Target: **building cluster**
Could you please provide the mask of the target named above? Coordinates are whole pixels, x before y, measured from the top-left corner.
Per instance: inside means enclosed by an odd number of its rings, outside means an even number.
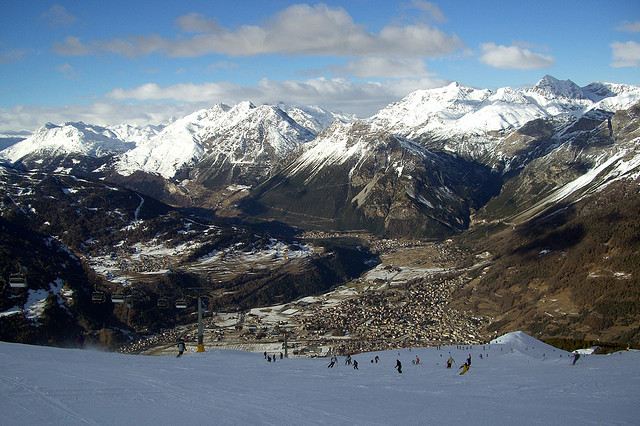
[[[140,273],[155,272],[161,270],[167,270],[172,268],[172,263],[168,257],[156,257],[143,255],[137,260],[122,258],[118,258],[116,264],[120,270],[126,273]]]
[[[348,297],[335,304],[312,303],[299,308],[289,321],[265,322],[255,315],[238,315],[237,320],[223,326],[216,323],[214,318],[204,318],[205,343],[226,341],[229,345],[244,342],[264,343],[282,341],[286,328],[290,346],[297,355],[318,356],[330,354],[341,355],[397,348],[436,345],[478,344],[484,341],[480,334],[480,330],[488,320],[446,307],[452,292],[468,280],[462,276],[442,276],[436,278],[415,280],[379,290]],[[126,353],[140,353],[152,348],[174,344],[181,337],[189,341],[196,339],[195,323],[191,326],[183,327],[179,333],[175,328],[125,346],[120,351]]]
[[[447,308],[448,297],[453,290],[464,283],[462,276],[454,278],[443,278],[430,283],[420,279],[399,287],[393,287],[380,293],[370,292],[353,298],[347,299],[332,307],[314,310],[310,315],[299,318],[301,324],[299,338],[324,339],[333,341],[335,354],[343,354],[403,347],[462,343],[473,344],[482,342],[479,331],[485,321],[466,313]],[[329,335],[345,335],[349,338],[332,340]]]
[[[300,301],[282,306],[275,313],[271,307],[266,315],[238,313],[237,319],[221,321],[213,318],[206,318],[204,341],[215,346],[241,344],[271,344],[282,340],[286,329],[289,345],[298,355],[317,356],[332,354],[341,355],[370,351],[433,345],[477,344],[485,341],[479,331],[488,323],[488,319],[475,317],[471,313],[454,310],[448,307],[452,292],[468,283],[468,277],[446,273],[440,272],[402,282],[393,282],[380,278],[361,287],[367,289],[364,293],[339,296],[329,304],[326,297],[313,301]],[[128,346],[122,350],[138,353],[154,347],[175,343],[179,337],[196,338],[193,324],[182,329],[182,335],[168,331]],[[430,262],[446,265],[460,259],[462,255],[455,246],[445,242],[430,244],[428,257]],[[413,243],[393,240],[371,240],[371,246],[375,251],[388,253]],[[305,236],[309,238],[329,237],[330,233],[308,232]],[[141,262],[150,262],[154,259],[142,257]],[[419,264],[423,261],[418,257],[413,264]],[[388,266],[392,271],[395,266]]]
[[[119,348],[118,352],[130,354],[138,354],[152,348],[172,344],[177,344],[180,338],[184,338],[183,332],[175,328],[138,340],[134,341]]]

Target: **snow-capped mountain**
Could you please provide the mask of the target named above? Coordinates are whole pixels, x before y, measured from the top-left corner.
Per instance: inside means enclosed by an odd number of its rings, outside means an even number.
[[[29,168],[45,163],[51,166],[51,159],[64,157],[115,158],[108,164],[92,162],[96,167],[95,173],[111,168],[122,175],[127,176],[137,172],[143,172],[169,179],[204,159],[213,164],[248,165],[252,164],[269,169],[270,164],[283,158],[296,147],[313,139],[316,133],[334,119],[346,121],[348,117],[332,113],[316,107],[299,108],[272,106],[256,106],[247,101],[232,107],[220,104],[208,109],[200,110],[162,126],[149,126],[138,128],[128,125],[106,126],[96,126],[83,123],[46,124],[24,140],[2,151],[0,157],[9,162],[28,162]],[[287,109],[300,123],[289,116],[283,109]]]
[[[335,121],[339,121],[345,123],[349,123],[358,119],[358,116],[339,113],[333,111],[329,111],[317,106],[295,107],[291,107],[279,102],[278,107],[284,111],[299,124],[317,134],[324,129],[328,127]]]
[[[86,156],[96,158],[110,155],[115,158],[107,165],[98,163],[97,168],[110,168],[125,176],[140,172],[161,176],[166,179],[176,178],[182,172],[181,178],[219,184],[228,183],[247,172],[255,176],[245,182],[252,182],[268,176],[273,168],[298,146],[308,142],[334,121],[350,124],[356,117],[334,113],[318,107],[289,107],[283,104],[255,106],[248,101],[232,107],[221,105],[195,112],[166,125],[140,128],[125,125],[101,127],[81,123],[47,124],[25,140],[0,152],[0,158],[10,162],[32,160],[28,167],[50,163],[49,157],[64,155]],[[524,88],[477,89],[454,83],[442,88],[415,91],[399,101],[391,104],[367,120],[373,132],[383,131],[416,141],[429,148],[454,152],[467,158],[481,161],[493,167],[498,163],[507,163],[509,149],[501,145],[507,135],[535,119],[558,119],[572,121],[584,116],[610,116],[619,109],[625,109],[640,100],[640,87],[596,81],[582,88],[569,80],[562,81],[546,75],[535,86]],[[214,176],[221,167],[225,169],[223,177]],[[195,170],[201,161],[205,170]]]
[[[575,119],[594,111],[604,111],[611,114],[617,110],[627,108],[640,100],[640,87],[609,83],[595,82],[581,88],[569,80],[562,81],[547,75],[534,86],[527,88],[501,88],[494,91],[486,89],[477,89],[454,83],[442,88],[415,91],[400,101],[389,105],[373,116],[369,120],[376,129],[384,129],[411,139],[450,139],[455,136],[473,138],[483,141],[492,137],[491,132],[503,132],[519,128],[529,121],[541,118]],[[458,153],[459,147],[453,142],[449,141],[448,148]]]
[[[219,174],[221,169],[237,176],[243,173],[242,168],[262,168],[268,176],[271,165],[278,162],[299,145],[311,141],[319,131],[335,120],[347,120],[348,118],[329,112],[317,107],[298,108],[266,105],[256,106],[246,100],[232,107],[221,104],[208,109],[201,110],[173,122],[155,135],[140,143],[135,148],[122,155],[116,165],[116,169],[120,174],[129,175],[137,171],[156,173],[166,178],[173,178],[180,172],[188,168],[194,168],[187,176],[192,180],[212,180],[212,174]]]
[[[432,236],[464,230],[470,222],[469,213],[501,191],[503,176],[523,187],[500,195],[503,205],[514,205],[508,200],[517,198],[524,214],[528,204],[543,203],[532,213],[538,213],[553,204],[553,200],[577,200],[584,188],[603,188],[613,179],[636,176],[640,158],[640,148],[635,134],[638,124],[635,109],[614,111],[640,100],[640,87],[593,83],[585,88],[547,76],[535,86],[527,89],[478,90],[455,83],[443,88],[415,92],[369,119],[352,123],[335,123],[282,164],[279,172],[253,193],[262,208],[269,207],[266,216],[303,227],[309,225],[309,218],[338,226],[358,227],[394,235],[416,232]],[[560,194],[544,201],[554,187],[568,185]],[[530,177],[523,181],[513,178],[523,169]]]
[[[107,127],[91,125],[80,122],[69,122],[58,125],[47,123],[26,139],[2,151],[0,155],[3,159],[13,162],[18,161],[26,157],[32,157],[36,156],[47,157],[70,155],[83,155],[93,157],[101,157],[112,154],[123,153],[133,148],[134,143],[121,139],[120,135]]]
[[[325,197],[307,205],[294,203],[289,209],[313,216],[312,210],[324,209],[323,220],[352,205],[360,210],[361,218],[390,220],[393,202],[371,195],[381,176],[396,176],[393,184],[377,189],[398,195],[403,193],[447,228],[461,230],[469,223],[468,213],[495,191],[493,173],[503,175],[521,170],[536,159],[545,158],[554,151],[575,153],[574,147],[583,140],[598,141],[594,149],[577,151],[590,154],[589,165],[595,168],[617,154],[622,159],[621,150],[634,150],[635,141],[630,135],[624,136],[611,119],[616,111],[628,108],[640,100],[640,87],[618,84],[597,82],[581,87],[570,81],[545,76],[535,86],[524,88],[476,89],[456,83],[441,88],[416,91],[365,120],[360,121],[315,107],[288,107],[282,104],[256,106],[247,101],[234,106],[220,105],[198,111],[162,126],[139,129],[129,126],[100,127],[77,123],[44,126],[29,138],[3,151],[0,156],[9,162],[20,162],[24,167],[82,173],[105,178],[159,198],[173,205],[219,206],[223,198],[212,199],[213,193],[231,187],[256,188],[270,178],[295,180],[302,194],[305,185],[318,185]],[[471,179],[449,176],[453,181],[462,184],[455,189],[439,176],[449,175],[448,167],[462,167],[454,157],[462,157],[475,179],[489,186],[478,190]],[[471,194],[479,197],[469,204],[461,199]],[[323,181],[335,182],[330,193]],[[282,202],[288,203],[297,198],[290,194]],[[264,190],[257,189],[256,195],[263,198]],[[439,199],[457,200],[453,205]],[[283,184],[276,192],[288,190]]]
[[[371,125],[362,120],[352,124],[334,123],[312,142],[302,147],[298,155],[289,157],[281,166],[278,172],[257,188],[252,195],[253,199],[261,208],[254,210],[250,204],[246,210],[252,215],[259,215],[292,224],[299,227],[317,227],[363,229],[392,236],[405,235],[439,237],[464,230],[468,225],[470,211],[484,204],[498,190],[497,180],[488,167],[449,154],[433,152],[410,140],[384,131],[374,131]]]

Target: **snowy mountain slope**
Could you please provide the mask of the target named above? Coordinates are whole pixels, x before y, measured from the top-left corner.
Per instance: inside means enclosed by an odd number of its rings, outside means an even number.
[[[134,143],[120,139],[119,134],[106,127],[90,125],[80,122],[74,123],[70,122],[59,125],[48,123],[40,128],[32,135],[12,146],[0,152],[0,157],[11,162],[16,162],[28,156],[32,157],[36,156],[47,157],[70,155],[81,155],[93,157],[98,157],[125,152],[134,147]]]
[[[611,184],[621,180],[636,181],[640,176],[640,102],[626,110],[619,110],[607,120],[601,122],[583,119],[576,122],[564,123],[540,122],[514,132],[506,141],[517,144],[519,139],[513,136],[518,132],[520,139],[529,137],[531,145],[540,147],[540,152],[533,158],[521,163],[521,171],[505,182],[500,195],[490,202],[478,216],[488,220],[489,215],[495,220],[502,215],[509,222],[520,223],[560,203],[571,204],[604,190]],[[506,169],[520,167],[508,164]],[[513,160],[516,154],[509,153]]]
[[[561,81],[547,75],[533,87],[521,89],[505,87],[494,91],[476,89],[453,83],[443,88],[415,91],[402,100],[388,106],[369,119],[374,128],[382,128],[412,139],[446,139],[468,137],[480,144],[493,141],[488,148],[478,150],[482,153],[492,149],[491,145],[500,141],[491,132],[501,132],[519,128],[529,121],[542,118],[576,119],[593,111],[604,111],[612,113],[619,109],[625,109],[640,100],[640,87],[596,82],[581,88],[569,80]],[[455,141],[448,141],[447,148],[463,155],[469,155],[469,147],[459,147]]]
[[[355,115],[349,115],[327,110],[318,106],[297,106],[293,107],[280,103],[276,106],[284,111],[295,121],[302,126],[308,129],[314,133],[319,133],[324,129],[330,126],[335,120],[345,123],[349,123],[358,119]]]
[[[92,126],[81,123],[67,123],[60,126],[46,125],[26,140],[0,153],[0,158],[13,162],[26,158],[31,158],[29,168],[39,163],[53,165],[46,157],[61,155],[89,156],[118,155],[116,160],[107,164],[95,163],[103,173],[112,168],[125,177],[137,172],[151,173],[171,180],[184,171],[188,171],[204,160],[203,171],[195,170],[192,176],[183,174],[180,178],[219,184],[226,183],[245,173],[252,175],[245,183],[266,177],[279,162],[296,147],[309,141],[334,121],[352,124],[354,117],[333,113],[318,107],[255,106],[248,101],[235,106],[217,105],[209,109],[198,111],[164,126],[137,128],[125,125],[106,127]],[[640,99],[640,87],[611,83],[595,82],[581,88],[569,80],[561,81],[546,75],[535,86],[528,88],[501,88],[494,91],[476,89],[453,83],[445,87],[413,92],[400,101],[389,105],[367,120],[374,132],[385,131],[418,141],[429,148],[449,151],[499,168],[509,160],[503,138],[527,123],[537,119],[576,120],[585,115],[604,119],[617,110],[627,108]],[[221,177],[215,176],[215,169],[224,168]],[[63,169],[73,169],[67,163]]]
[[[213,159],[212,163],[225,162],[232,164],[260,163],[282,158],[298,145],[312,139],[314,134],[297,123],[279,108],[265,105],[257,107],[249,102],[243,102],[235,106],[217,105],[209,109],[199,111],[175,121],[167,126],[155,136],[124,154],[116,164],[116,169],[120,174],[127,175],[139,171],[158,174],[169,179],[187,167],[192,167],[205,158]]]
[[[249,102],[243,102],[232,107],[221,105],[195,112],[166,125],[138,128],[128,125],[102,127],[78,123],[65,123],[59,126],[48,123],[26,139],[0,152],[0,158],[13,162],[29,158],[34,166],[39,159],[48,164],[51,158],[62,156],[89,157],[119,156],[114,167],[123,176],[139,171],[156,174],[170,179],[186,167],[192,166],[204,157],[216,157],[235,164],[261,162],[267,158],[271,161],[282,158],[298,145],[309,141],[330,121],[337,119],[345,120],[349,118],[310,106],[304,109],[284,107],[301,120],[302,124],[298,123],[278,107],[265,105],[257,107]]]
[[[362,120],[349,124],[335,122],[312,142],[304,146],[282,164],[277,173],[255,189],[246,205],[246,214],[253,216],[264,215],[302,227],[320,225],[334,229],[364,229],[389,235],[440,236],[465,230],[470,209],[476,208],[498,189],[495,180],[488,167],[446,154],[432,152],[414,142],[383,131],[374,131],[371,125]]]
[[[640,413],[637,403],[640,381],[637,364],[640,360],[639,351],[584,356],[572,367],[570,355],[560,350],[553,351],[534,339],[519,342],[509,336],[502,336],[505,342],[460,349],[454,347],[406,349],[353,355],[359,366],[358,370],[345,365],[342,357],[335,368],[327,369],[327,358],[306,359],[294,358],[267,362],[262,354],[209,349],[204,353],[195,353],[191,341],[184,357],[175,359],[175,350],[168,356],[153,357],[0,343],[0,423],[5,424],[57,425],[80,424],[173,424],[177,423],[205,424],[505,424],[517,422],[527,424],[634,424]],[[461,376],[458,368],[470,353],[472,360],[470,371]],[[456,360],[453,369],[446,369],[443,364],[450,355]],[[403,373],[399,374],[394,368],[397,359],[402,362]],[[370,362],[377,354],[381,362]],[[421,364],[412,364],[418,356]]]
[[[29,132],[18,132],[14,134],[0,134],[0,152],[11,146],[17,143],[22,141],[32,134]]]

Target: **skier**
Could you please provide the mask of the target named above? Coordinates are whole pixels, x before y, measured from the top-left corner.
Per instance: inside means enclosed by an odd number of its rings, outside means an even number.
[[[420,360],[418,356],[416,356],[416,363],[415,361],[416,365],[418,365],[420,364]]]
[[[78,348],[83,349],[84,347],[85,337],[83,333],[82,334],[81,332],[76,341],[76,344]]]
[[[463,370],[462,371],[460,374],[461,375],[465,374],[469,369],[470,365],[466,363],[459,368]]]
[[[267,357],[267,353],[265,350],[264,354],[264,358],[266,361]]]
[[[575,365],[577,361],[580,357],[580,355],[577,351],[575,352],[574,353],[572,365]]]
[[[358,370],[358,362],[355,360],[353,360],[353,368],[356,370]]]
[[[450,369],[453,363],[455,363],[455,361],[451,355],[447,361],[447,365],[446,363],[447,367],[445,368]]]
[[[471,362],[471,355],[470,353],[466,361],[466,363],[470,368]]]
[[[345,361],[345,365],[351,365],[352,361],[351,357],[352,356],[348,355]]]
[[[185,343],[183,339],[180,339],[179,343],[178,344],[178,350],[179,352],[177,356],[178,357],[182,356],[185,350]]]
[[[379,362],[379,356],[376,355],[374,359],[376,364],[377,363]]]
[[[279,354],[281,361],[283,358],[283,354],[281,351]]]
[[[397,362],[395,367],[398,371],[398,373],[402,373],[402,365],[399,359],[397,359]]]
[[[337,361],[337,358],[334,356],[332,356],[331,359],[331,361],[327,368],[333,368]]]

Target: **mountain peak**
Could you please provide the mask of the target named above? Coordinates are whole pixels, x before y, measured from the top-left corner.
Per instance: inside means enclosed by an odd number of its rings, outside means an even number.
[[[560,80],[550,75],[546,75],[534,86],[533,90],[541,94],[545,94],[556,97],[572,98],[577,99],[582,99],[586,97],[583,91],[579,86],[569,79],[565,80]]]
[[[254,103],[253,105],[253,102],[246,100],[248,101],[243,101],[234,106],[233,109],[236,109],[240,111],[246,111],[257,108],[256,107]]]

